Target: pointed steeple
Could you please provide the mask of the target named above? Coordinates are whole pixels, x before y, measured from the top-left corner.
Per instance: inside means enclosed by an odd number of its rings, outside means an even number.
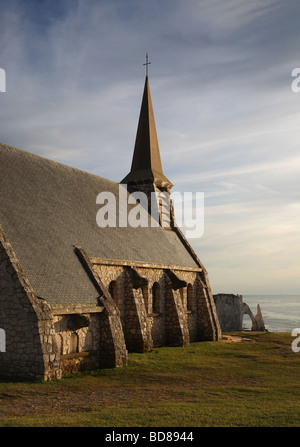
[[[159,187],[172,188],[172,184],[163,173],[158,142],[154,117],[151,98],[149,84],[148,76],[146,76],[143,96],[137,132],[131,169],[130,173],[123,179],[121,183],[133,184],[144,183],[152,183]]]

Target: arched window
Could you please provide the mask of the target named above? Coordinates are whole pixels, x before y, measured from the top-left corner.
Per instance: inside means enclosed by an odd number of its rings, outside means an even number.
[[[194,307],[194,293],[192,284],[188,284],[187,289],[187,309],[188,311],[192,311]]]
[[[119,306],[119,292],[118,283],[115,281],[111,281],[111,283],[109,285],[109,292],[113,299],[117,307]]]
[[[161,309],[161,304],[160,291],[160,287],[158,283],[156,281],[153,285],[152,290],[152,312],[155,313],[159,313]]]

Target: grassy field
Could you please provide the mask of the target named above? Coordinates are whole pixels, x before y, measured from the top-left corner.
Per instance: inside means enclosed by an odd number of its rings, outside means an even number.
[[[229,341],[192,343],[188,348],[160,348],[144,354],[129,354],[128,367],[95,371],[68,376],[59,381],[47,382],[6,381],[0,379],[0,426],[39,427],[219,427],[279,427],[300,426],[300,353],[294,353],[291,349],[292,338],[290,333],[259,333],[243,332],[229,335],[241,336],[244,341],[228,343]]]

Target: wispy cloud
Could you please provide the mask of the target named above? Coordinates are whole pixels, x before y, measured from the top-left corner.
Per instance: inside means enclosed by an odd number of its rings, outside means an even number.
[[[299,225],[299,136],[299,96],[291,91],[291,70],[300,65],[299,56],[300,33],[299,28],[300,6],[298,0],[279,1],[193,0],[186,2],[179,0],[152,1],[62,0],[58,2],[47,0],[13,0],[9,2],[1,1],[0,27],[1,31],[0,65],[7,73],[7,92],[0,95],[0,141],[115,180],[123,179],[130,168],[144,79],[144,55],[150,53],[150,83],[163,165],[167,175],[180,190],[205,192],[205,234],[200,240],[191,242],[211,274],[212,288],[225,290],[233,283],[239,293],[256,290],[277,290],[298,292],[300,286],[296,254],[300,242],[296,232]]]

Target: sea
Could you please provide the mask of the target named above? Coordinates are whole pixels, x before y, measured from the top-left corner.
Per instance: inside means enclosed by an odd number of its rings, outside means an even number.
[[[291,332],[296,328],[300,328],[300,295],[265,295],[243,295],[243,302],[249,306],[254,316],[257,314],[257,305],[259,303],[266,329],[271,332]],[[243,330],[251,330],[251,320],[249,316],[245,314],[243,321]]]

